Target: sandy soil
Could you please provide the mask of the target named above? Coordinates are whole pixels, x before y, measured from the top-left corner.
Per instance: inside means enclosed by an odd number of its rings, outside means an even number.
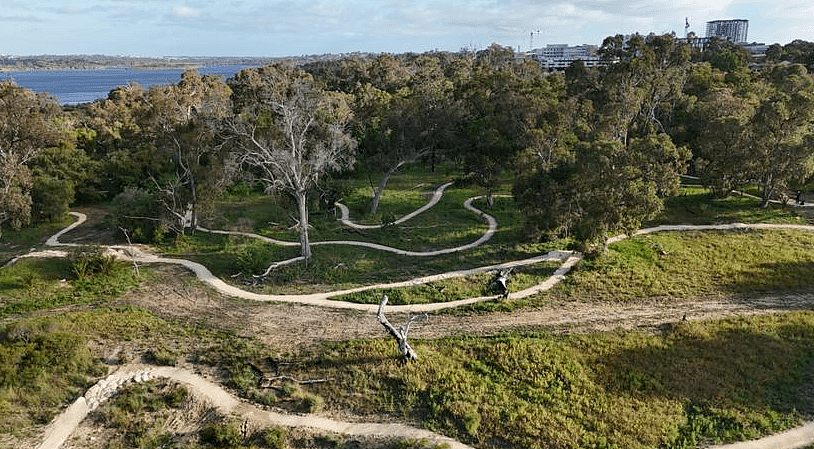
[[[811,310],[814,306],[814,293],[807,294],[745,297],[713,297],[686,299],[666,298],[649,298],[633,303],[603,303],[559,302],[532,309],[522,309],[508,312],[472,313],[463,312],[431,314],[428,322],[417,322],[410,329],[412,337],[428,339],[459,335],[488,336],[521,330],[547,330],[554,333],[587,332],[617,329],[658,329],[683,319],[702,320],[733,316],[764,314],[795,310]],[[362,338],[386,338],[385,332],[372,313],[284,303],[255,303],[228,298],[201,284],[185,268],[174,266],[155,266],[159,279],[141,287],[120,302],[145,308],[162,317],[187,319],[194,323],[201,319],[214,326],[232,331],[240,335],[258,338],[270,347],[279,350],[300,349],[317,345],[323,341],[339,341]],[[387,314],[392,323],[403,323],[407,318],[407,314]]]

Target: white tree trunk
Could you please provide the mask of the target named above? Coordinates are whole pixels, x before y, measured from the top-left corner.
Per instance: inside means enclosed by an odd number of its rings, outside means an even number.
[[[307,204],[307,193],[304,191],[298,191],[295,195],[299,210],[299,226],[301,249],[301,256],[306,260],[306,264],[310,260],[312,256],[308,231],[309,222]]]
[[[407,338],[407,334],[409,330],[409,325],[415,318],[411,318],[409,322],[402,328],[397,328],[392,325],[383,314],[382,310],[389,300],[386,294],[383,296],[376,316],[378,320],[392,337],[396,339],[400,353],[407,360],[417,360],[417,354],[413,348],[409,344]]]

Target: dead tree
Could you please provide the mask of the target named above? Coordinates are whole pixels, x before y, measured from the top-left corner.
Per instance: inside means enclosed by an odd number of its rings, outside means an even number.
[[[378,320],[392,337],[396,339],[400,353],[401,353],[405,360],[417,360],[417,355],[415,351],[409,344],[407,338],[408,333],[411,323],[417,319],[423,317],[426,321],[428,314],[418,315],[410,318],[406,324],[400,328],[396,328],[387,320],[382,311],[383,307],[387,304],[388,298],[386,294],[382,298],[376,315]]]
[[[495,276],[492,281],[494,287],[496,291],[500,294],[503,299],[507,299],[509,294],[509,289],[507,284],[513,268],[508,269],[499,271]]]

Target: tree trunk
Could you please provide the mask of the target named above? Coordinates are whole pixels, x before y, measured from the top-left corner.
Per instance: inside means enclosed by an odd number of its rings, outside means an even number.
[[[408,161],[401,161],[392,168],[385,174],[378,187],[374,190],[374,194],[370,204],[370,215],[374,215],[377,212],[382,194],[389,180],[401,166],[402,166]]]
[[[764,181],[762,199],[760,208],[767,208],[774,190],[773,184],[774,178],[772,173],[768,173]]]
[[[198,221],[197,202],[197,187],[195,178],[190,172],[191,201],[191,211],[190,234],[194,233],[197,226]]]
[[[295,195],[299,210],[299,225],[301,249],[301,256],[305,258],[306,264],[312,257],[308,232],[308,224],[307,193],[304,191],[298,191]]]
[[[382,310],[389,300],[386,294],[382,297],[376,317],[390,335],[396,340],[399,351],[404,358],[404,360],[417,360],[417,354],[413,348],[409,345],[407,338],[410,324],[418,317],[411,318],[405,326],[399,329],[392,325],[385,316]],[[426,313],[423,317],[427,317]]]

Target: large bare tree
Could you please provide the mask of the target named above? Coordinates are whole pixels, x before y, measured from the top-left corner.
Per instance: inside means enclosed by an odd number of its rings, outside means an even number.
[[[308,232],[308,194],[327,172],[348,168],[353,164],[356,143],[346,131],[351,115],[350,103],[345,95],[321,89],[308,74],[300,70],[282,66],[270,66],[259,69],[249,69],[238,74],[230,83],[234,92],[235,106],[239,108],[237,118],[232,124],[232,129],[238,140],[236,155],[238,160],[253,170],[255,175],[265,184],[268,191],[283,191],[295,198],[298,208],[301,255],[307,262],[312,256]]]

